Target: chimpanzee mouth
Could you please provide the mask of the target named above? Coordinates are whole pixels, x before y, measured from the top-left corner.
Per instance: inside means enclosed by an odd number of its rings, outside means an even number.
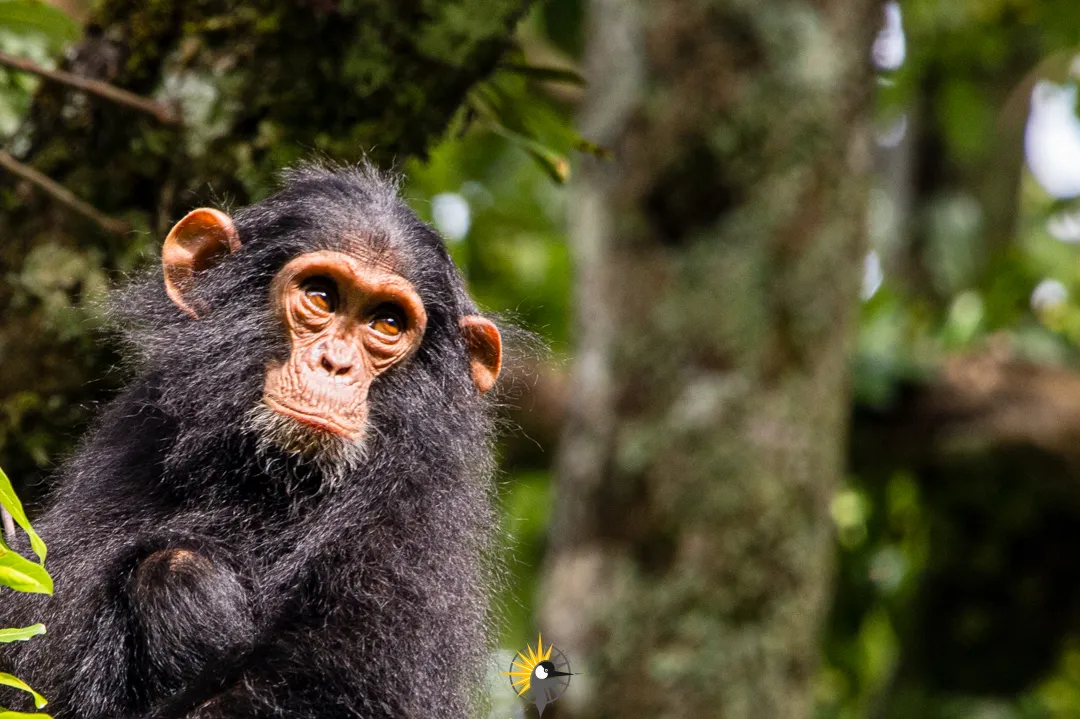
[[[314,429],[337,435],[350,440],[363,436],[362,428],[350,428],[329,418],[299,409],[272,396],[267,395],[262,399],[270,409],[282,415]]]
[[[264,397],[254,405],[247,415],[244,426],[247,432],[254,436],[257,443],[257,453],[264,462],[269,473],[276,457],[280,458],[282,453],[302,462],[316,465],[328,485],[336,484],[366,461],[367,453],[364,437],[356,438],[354,432],[346,432],[343,428],[320,421],[305,421],[318,419],[288,408],[284,412],[277,408],[281,404]]]

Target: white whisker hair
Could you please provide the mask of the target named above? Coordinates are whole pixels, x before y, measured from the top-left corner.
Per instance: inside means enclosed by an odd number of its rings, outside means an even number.
[[[255,437],[257,455],[267,473],[272,474],[276,453],[283,453],[313,465],[322,478],[322,487],[326,489],[339,485],[351,474],[361,467],[367,459],[367,439],[353,440],[308,426],[275,411],[260,400],[251,409],[245,417],[244,430]]]

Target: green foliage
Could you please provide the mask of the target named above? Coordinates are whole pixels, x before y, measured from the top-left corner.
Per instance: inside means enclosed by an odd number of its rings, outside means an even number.
[[[24,592],[52,594],[53,587],[51,578],[42,566],[28,560],[5,546],[0,549],[0,584]]]
[[[5,34],[9,33],[17,36],[24,42],[29,41],[42,42],[50,52],[59,53],[77,39],[79,32],[79,27],[66,13],[39,0],[1,0],[0,5],[0,26]]]
[[[1080,49],[1080,17],[1075,0],[900,0],[907,51],[905,65],[879,80],[880,134],[905,116],[907,149],[878,148],[885,158],[908,157],[912,173],[886,161],[873,189],[869,222],[872,248],[881,259],[885,281],[861,307],[859,332],[852,366],[856,419],[855,452],[884,454],[894,449],[858,445],[860,416],[903,412],[905,391],[924,384],[950,356],[1002,348],[1018,359],[1080,368],[1080,251],[1052,236],[1050,221],[1080,211],[1077,202],[1056,202],[1036,183],[1023,163],[1023,136],[1032,84],[1042,76],[1062,83]],[[839,541],[839,580],[819,685],[818,717],[832,719],[920,717],[926,719],[1042,719],[1080,716],[1080,653],[1071,638],[1051,671],[1019,691],[999,690],[997,696],[979,696],[933,688],[908,653],[925,629],[918,623],[935,612],[922,605],[932,569],[954,548],[947,541],[973,522],[993,523],[986,536],[999,536],[1027,495],[1036,494],[1037,470],[1030,461],[1000,471],[1015,476],[1017,499],[994,497],[984,477],[937,465],[928,475],[921,456],[900,471],[882,459],[880,470],[867,461],[851,479],[834,514]],[[943,506],[945,492],[962,492],[985,499],[975,519]],[[999,547],[989,546],[967,562],[1002,563]],[[1029,672],[1017,655],[1013,673]],[[936,437],[916,437],[913,443],[942,441]],[[977,621],[978,605],[962,616]]]
[[[46,546],[37,533],[33,529],[26,515],[21,502],[16,495],[12,487],[10,480],[0,468],[0,503],[12,516],[14,520],[27,534],[30,540],[32,548],[43,567],[47,551]]]
[[[507,565],[506,590],[502,599],[504,620],[502,645],[511,647],[535,630],[531,607],[538,588],[538,569],[541,565],[546,545],[545,539],[552,503],[550,477],[547,472],[523,471],[514,474],[504,493],[503,512],[504,541],[507,547]]]
[[[26,57],[46,67],[54,67],[56,58],[78,36],[78,26],[63,12],[42,2],[34,0],[0,0],[0,51]],[[14,133],[29,107],[30,95],[38,84],[38,80],[29,75],[0,68],[0,137]]]
[[[516,57],[507,60],[490,80],[478,84],[469,95],[466,105],[466,120],[504,138],[532,157],[553,181],[562,184],[570,179],[570,152],[574,150],[604,157],[609,153],[577,133],[564,108],[560,107],[544,89],[544,83],[580,88],[585,84],[584,78],[572,67],[530,65],[519,52]]]
[[[46,545],[32,527],[7,475],[0,468],[0,504],[27,534],[33,550],[39,559],[39,563],[35,563],[23,557],[9,547],[6,541],[0,539],[0,584],[16,591],[52,594],[54,582],[43,566],[47,552]],[[23,628],[0,628],[0,644],[27,640],[46,632],[45,625],[39,623]],[[46,699],[23,681],[10,674],[0,672],[0,684],[27,692],[32,696],[37,710],[48,704]],[[0,708],[0,719],[15,719],[19,717],[26,719],[39,718],[48,719],[46,714],[28,714]]]
[[[463,272],[475,297],[484,308],[501,314],[537,332],[558,349],[565,348],[567,340],[570,280],[570,259],[565,237],[566,188],[557,186],[517,145],[490,133],[475,131],[461,139],[452,139],[434,148],[427,163],[412,161],[405,166],[408,179],[406,198],[425,220],[432,222],[447,236],[451,253]],[[434,214],[440,195],[449,195],[468,206],[467,234],[454,238]]]
[[[24,641],[29,639],[34,636],[44,634],[46,630],[44,624],[38,623],[28,627],[16,629],[14,628],[4,629],[0,629],[0,643],[8,643],[16,641]]]
[[[0,685],[8,686],[14,688],[19,689],[32,695],[34,701],[35,707],[39,709],[44,707],[48,703],[46,699],[23,681],[10,674],[0,672]]]

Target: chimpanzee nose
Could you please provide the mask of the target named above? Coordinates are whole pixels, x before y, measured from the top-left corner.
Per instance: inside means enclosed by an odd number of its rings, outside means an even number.
[[[343,353],[336,353],[330,348],[324,348],[320,354],[320,364],[323,369],[333,377],[343,376],[347,374],[352,370],[353,364],[351,360]]]

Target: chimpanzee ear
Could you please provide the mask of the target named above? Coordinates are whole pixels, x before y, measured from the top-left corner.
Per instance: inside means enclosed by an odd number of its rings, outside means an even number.
[[[229,215],[215,209],[201,208],[189,213],[174,226],[165,240],[162,250],[162,258],[165,286],[168,295],[179,308],[193,317],[199,317],[195,307],[186,298],[187,293],[192,289],[195,273],[211,268],[220,262],[224,257],[240,248],[239,238]]]
[[[461,318],[460,325],[470,359],[471,375],[474,383],[481,393],[485,393],[493,387],[500,372],[502,357],[501,336],[495,324],[480,315],[469,315]]]

